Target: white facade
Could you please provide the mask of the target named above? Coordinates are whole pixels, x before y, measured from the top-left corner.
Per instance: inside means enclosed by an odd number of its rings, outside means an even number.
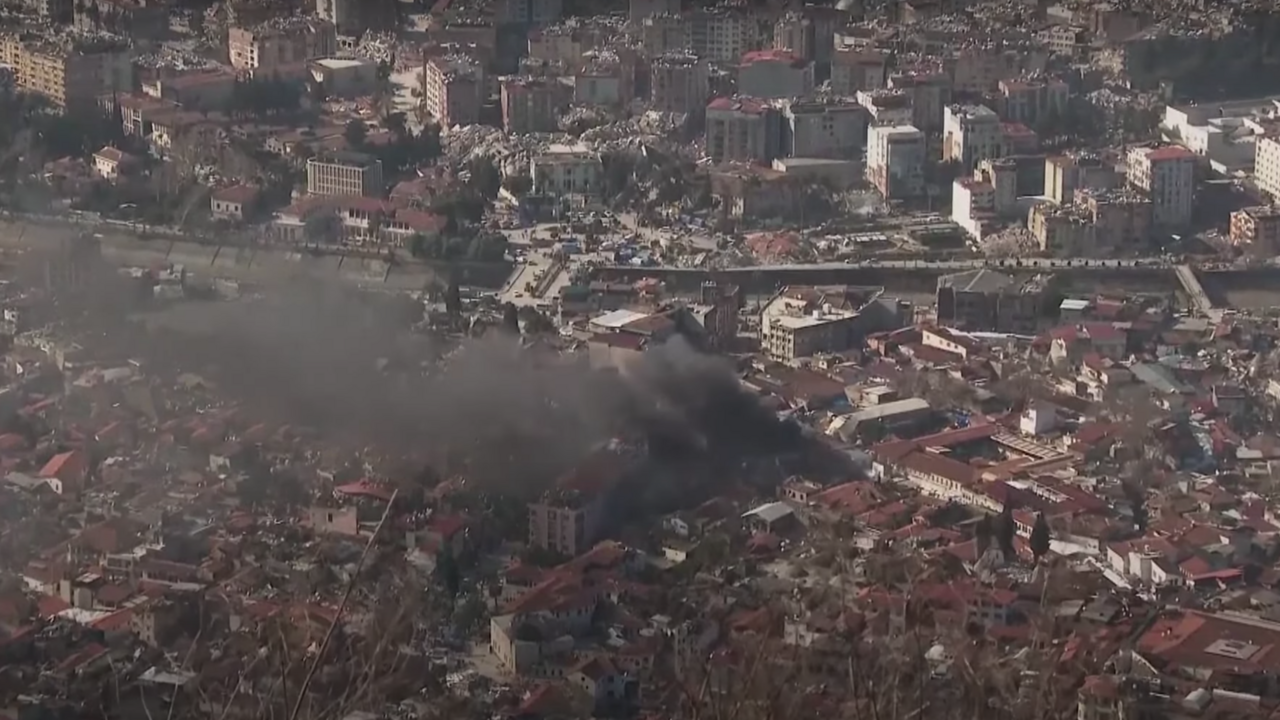
[[[982,234],[981,229],[981,221],[984,215],[990,215],[994,213],[996,193],[993,185],[975,177],[956,178],[953,185],[952,204],[952,219],[972,236],[980,238]]]
[[[531,158],[531,175],[534,194],[548,195],[597,195],[602,186],[602,165],[599,155],[582,147],[552,145],[547,152]]]
[[[1269,194],[1273,200],[1280,198],[1280,140],[1274,137],[1262,136],[1257,139],[1255,162],[1255,181],[1260,190]]]
[[[886,199],[916,196],[923,192],[926,143],[924,134],[912,125],[899,126],[872,126],[868,133],[867,173],[869,179]]]
[[[1128,182],[1148,194],[1152,204],[1152,223],[1158,227],[1171,228],[1181,227],[1190,224],[1194,205],[1196,159],[1194,153],[1177,145],[1158,148],[1135,148],[1130,150],[1127,160]]]
[[[971,106],[953,105],[947,107],[944,112],[944,160],[954,160],[960,163],[962,173],[971,172],[983,160],[1000,158],[1004,155],[1004,139],[999,118],[995,112],[984,106]]]

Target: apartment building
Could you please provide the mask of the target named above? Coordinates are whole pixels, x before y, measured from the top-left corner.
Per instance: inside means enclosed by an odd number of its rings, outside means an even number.
[[[518,134],[556,131],[559,111],[568,101],[568,89],[555,78],[505,77],[500,80],[500,101],[504,127],[509,133]]]
[[[882,298],[882,288],[842,286],[789,286],[771,298],[761,311],[761,348],[770,357],[778,360],[789,361],[825,353],[840,353],[858,346],[867,333],[898,328],[904,324],[906,308],[894,299]]]
[[[141,84],[141,93],[154,98],[170,101],[190,110],[224,110],[231,103],[237,80],[234,73],[223,69],[208,70],[199,69],[192,71],[161,75]]]
[[[690,51],[690,35],[683,19],[678,13],[667,13],[645,17],[640,24],[640,39],[642,48],[648,57],[655,57],[668,53],[682,53]]]
[[[910,125],[872,126],[868,131],[866,177],[886,200],[916,197],[924,192],[924,170],[926,154],[926,139],[924,133]]]
[[[1146,195],[1131,188],[1113,188],[1094,187],[1077,190],[1077,202],[1083,205],[1095,230],[1096,249],[1105,252],[1141,250],[1148,242],[1152,227],[1152,203]]]
[[[228,30],[228,48],[231,65],[238,70],[252,71],[255,76],[272,76],[289,72],[311,59],[335,55],[337,48],[336,29],[331,22],[305,16],[276,19],[250,27],[234,26]]]
[[[1095,228],[1083,207],[1075,205],[1061,206],[1045,203],[1033,206],[1028,219],[1028,229],[1037,242],[1040,252],[1059,257],[1076,257],[1093,255],[1098,251],[1095,234]]]
[[[1019,123],[1032,127],[1037,127],[1051,117],[1060,117],[1065,113],[1069,97],[1069,88],[1065,82],[1055,79],[1032,79],[1030,80],[1001,80],[998,84],[1000,114],[1006,121]]]
[[[937,285],[937,320],[940,325],[975,331],[988,331],[1033,334],[1038,330],[1042,306],[1051,287],[1052,276],[1037,276],[1025,282],[986,268],[939,277]]]
[[[108,32],[136,39],[161,39],[169,29],[169,7],[167,3],[144,0],[76,0],[73,10],[73,24],[76,30],[87,33]]]
[[[327,196],[355,196],[378,197],[384,193],[382,161],[362,153],[346,152],[348,153],[335,153],[324,158],[312,158],[307,161],[307,190],[310,195]]]
[[[83,35],[73,32],[49,38],[30,38],[14,35],[0,38],[0,62],[13,67],[14,81],[18,88],[44,97],[58,107],[82,107],[95,104],[101,95],[132,92],[134,85],[131,45],[126,39],[103,35]]]
[[[1127,177],[1129,185],[1142,191],[1150,198],[1152,206],[1152,222],[1156,227],[1164,229],[1180,228],[1190,224],[1194,207],[1196,156],[1190,150],[1177,146],[1166,146],[1157,148],[1132,148],[1127,157]]]
[[[1280,208],[1273,206],[1253,206],[1233,212],[1230,218],[1230,237],[1233,244],[1251,253],[1272,256],[1280,252]]]
[[[681,10],[681,0],[629,0],[628,17],[634,23],[655,15],[672,14],[678,14]]]
[[[687,47],[698,56],[715,62],[728,63],[737,63],[750,48],[754,19],[745,12],[716,8],[705,8],[691,11],[683,16]]]
[[[853,102],[837,103],[794,102],[786,104],[783,113],[783,153],[790,157],[803,157],[853,160],[860,158],[866,144],[869,115],[865,109]]]
[[[667,53],[652,60],[650,64],[650,108],[662,112],[689,113],[700,112],[705,106],[710,93],[708,63],[689,53]]]
[[[552,144],[542,153],[531,158],[530,165],[533,192],[539,195],[562,196],[597,196],[603,191],[603,169],[600,155],[583,145],[570,145]]]
[[[432,58],[424,65],[423,94],[427,111],[445,127],[478,123],[485,90],[483,71],[479,61],[464,55],[450,55]]]
[[[943,160],[958,162],[962,172],[966,174],[974,169],[981,160],[998,158],[1004,155],[1004,135],[998,115],[988,107],[976,105],[952,105],[945,108],[943,132]]]
[[[856,93],[856,101],[869,112],[872,124],[886,126],[911,125],[913,116],[911,97],[901,90],[879,89],[881,90],[861,90]]]
[[[853,96],[860,91],[877,90],[885,88],[887,83],[887,55],[879,50],[842,47],[833,52],[830,71],[830,85],[833,92],[841,96]]]
[[[1097,156],[1075,154],[1046,157],[1045,162],[1044,187],[1043,194],[1057,204],[1072,204],[1076,191],[1085,189],[1104,190],[1112,188],[1117,180],[1115,171]]]
[[[1273,201],[1280,200],[1280,138],[1274,134],[1260,135],[1256,141],[1254,178],[1258,188],[1269,195]]]
[[[556,22],[562,15],[562,0],[496,0],[493,6],[494,23],[537,25],[544,25]]]
[[[786,50],[761,50],[745,53],[738,68],[738,91],[744,95],[766,99],[797,98],[811,95],[814,89],[814,64]]]
[[[888,82],[889,88],[901,91],[910,98],[911,112],[910,123],[928,134],[936,133],[944,129],[945,109],[951,105],[953,88],[952,80],[949,74],[941,70],[922,71],[916,70],[892,75]]]
[[[705,154],[717,163],[728,162],[768,162],[780,155],[782,142],[781,117],[777,109],[758,99],[752,98],[717,98],[707,105],[705,129]]]

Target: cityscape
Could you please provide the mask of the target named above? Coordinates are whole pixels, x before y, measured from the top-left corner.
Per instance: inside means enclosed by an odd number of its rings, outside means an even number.
[[[1274,720],[1280,717],[1280,68],[1280,8],[1273,3],[1122,0],[776,0],[715,4],[657,0],[5,0],[0,14],[0,720],[569,720],[579,718],[660,720]]]

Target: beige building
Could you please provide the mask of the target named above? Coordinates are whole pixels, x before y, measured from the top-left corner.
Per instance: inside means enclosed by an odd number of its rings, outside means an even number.
[[[310,59],[334,55],[337,49],[336,30],[332,23],[305,16],[300,16],[289,19],[279,19],[251,27],[231,27],[228,31],[228,48],[231,65],[235,68],[269,76],[300,66]]]
[[[705,129],[705,154],[715,162],[768,162],[781,154],[781,118],[777,110],[758,98],[717,98],[707,105]]]
[[[906,322],[904,307],[897,301],[881,297],[881,288],[838,286],[821,287],[809,286],[792,286],[783,289],[766,304],[761,313],[761,350],[771,358],[788,361],[824,353],[841,353],[858,347],[867,333],[898,328]]]
[[[898,199],[920,196],[924,191],[924,170],[926,154],[926,139],[923,132],[911,125],[891,126],[877,126],[870,127],[868,134],[867,163],[866,169],[867,177],[885,199]]]
[[[1191,222],[1195,195],[1195,176],[1196,156],[1191,151],[1179,146],[1167,146],[1156,148],[1141,147],[1131,149],[1127,157],[1127,178],[1130,185],[1144,192],[1151,200],[1153,225],[1166,229],[1173,229],[1187,226]]]
[[[887,80],[887,54],[875,49],[867,48],[842,47],[835,50],[832,56],[830,82],[832,91],[839,96],[852,96],[861,91],[871,91],[885,88]]]
[[[481,106],[485,93],[484,77],[481,65],[473,58],[463,55],[451,55],[432,58],[426,62],[423,71],[423,93],[427,111],[445,127],[474,124],[479,120]]]
[[[557,490],[543,496],[540,500],[529,504],[529,542],[531,546],[553,551],[568,557],[575,557],[593,545],[600,531],[604,513],[603,494],[590,495],[574,491]]]
[[[556,132],[559,111],[569,100],[569,90],[555,78],[505,77],[500,80],[500,101],[504,129],[511,134],[522,134],[540,132]]]
[[[82,107],[95,104],[100,96],[132,91],[134,80],[131,49],[128,40],[114,36],[69,33],[51,39],[31,40],[16,36],[6,36],[0,40],[0,62],[13,67],[14,81],[18,88],[44,97],[62,109],[71,106]]]
[[[307,163],[307,186],[308,194],[326,196],[330,195],[380,197],[383,193],[383,174],[381,161],[366,154],[349,152],[347,153],[336,153],[322,159],[316,158],[309,159]]]
[[[1233,244],[1254,253],[1273,255],[1280,251],[1280,209],[1275,206],[1257,206],[1246,208],[1233,212],[1230,219],[1230,237]]]
[[[1280,199],[1280,138],[1271,134],[1258,137],[1256,141],[1255,160],[1255,181],[1259,189],[1271,196],[1272,200]]]
[[[999,117],[989,108],[978,105],[952,105],[945,108],[943,126],[943,160],[958,162],[962,173],[971,172],[981,160],[1001,158],[1005,153],[1004,137]]]
[[[1042,202],[1031,209],[1028,220],[1028,228],[1035,239],[1041,252],[1062,257],[1077,257],[1094,255],[1097,251],[1094,227],[1084,208],[1076,205],[1060,206]]]

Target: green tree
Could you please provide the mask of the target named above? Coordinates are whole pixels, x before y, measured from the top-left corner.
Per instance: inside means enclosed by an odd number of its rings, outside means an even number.
[[[483,200],[490,200],[496,198],[501,186],[501,173],[492,160],[486,159],[477,159],[471,163],[469,169],[471,174],[469,184]]]
[[[977,556],[980,557],[989,549],[991,543],[994,530],[992,520],[990,515],[984,513],[974,527],[974,531],[975,547],[977,552]]]
[[[461,571],[450,546],[444,542],[439,552],[436,562],[435,573],[437,578],[441,583],[447,595],[451,601],[458,596],[461,585]]]
[[[324,211],[314,213],[306,219],[303,230],[304,236],[308,242],[318,244],[329,244],[336,243],[341,237],[341,224],[336,214]]]
[[[410,238],[408,242],[408,247],[412,256],[416,258],[423,258],[427,257],[428,238],[424,235],[420,233],[415,233]]]
[[[517,306],[513,303],[509,302],[504,304],[502,326],[505,331],[511,335],[520,336],[520,331],[519,312]]]
[[[364,122],[357,119],[353,119],[347,123],[344,129],[344,139],[349,147],[356,150],[363,149],[367,136],[367,128]]]
[[[1030,548],[1037,563],[1045,555],[1049,552],[1051,539],[1049,526],[1043,514],[1044,513],[1038,513],[1030,537]]]
[[[1011,502],[1006,501],[1002,510],[994,524],[994,539],[1007,560],[1016,557],[1014,542],[1016,535],[1016,523],[1013,516],[1013,508]]]

